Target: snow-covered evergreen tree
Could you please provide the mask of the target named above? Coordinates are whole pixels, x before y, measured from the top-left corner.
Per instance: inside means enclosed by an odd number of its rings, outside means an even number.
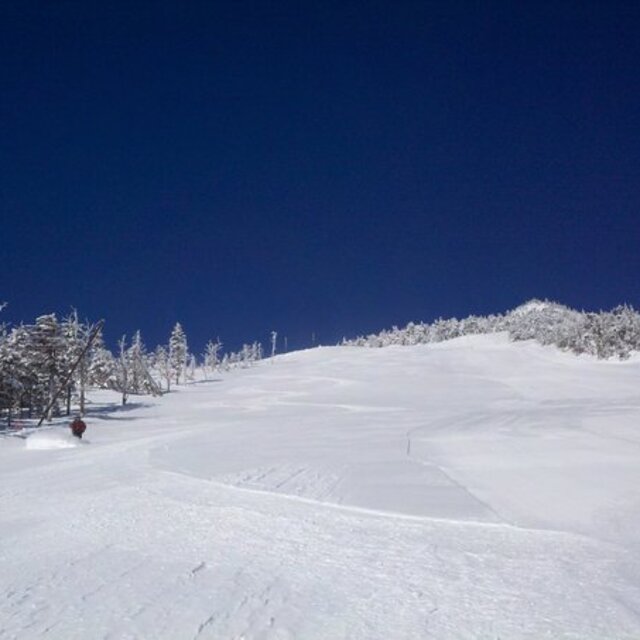
[[[23,355],[29,339],[28,333],[25,327],[21,326],[16,328],[8,335],[3,335],[0,339],[0,410],[6,412],[7,420],[10,426],[14,411],[19,411],[23,406],[27,406],[31,411],[31,405],[29,401],[29,394],[37,379],[35,373],[29,366]]]
[[[80,399],[81,411],[84,412],[84,396],[86,383],[87,361],[87,353],[83,354],[88,338],[87,327],[79,322],[77,311],[73,310],[70,315],[63,319],[60,327],[64,342],[64,350],[61,357],[65,378],[75,365],[74,375],[69,379],[63,392],[66,404],[66,416],[70,415],[71,409],[72,394],[77,391]]]
[[[129,394],[144,394],[161,395],[161,388],[149,371],[147,353],[139,330],[134,335],[129,346],[126,346],[126,336],[119,341],[119,356],[117,366],[117,380],[116,387],[122,394],[122,404],[126,404]]]
[[[100,330],[95,339],[92,347],[89,353],[89,358],[87,368],[87,385],[102,388],[115,388],[117,383],[116,362],[111,352],[106,348],[102,334]]]
[[[141,333],[138,329],[134,334],[126,355],[130,369],[129,392],[133,394],[138,394],[143,393],[146,389],[148,374],[146,362],[146,348],[142,340]]]
[[[35,371],[38,384],[35,390],[36,396],[33,400],[44,409],[46,408],[46,419],[50,421],[53,415],[59,411],[55,398],[57,387],[65,372],[65,361],[64,357],[65,345],[60,325],[55,314],[47,314],[37,318],[34,326],[31,331],[26,356],[28,360],[28,367]]]
[[[171,363],[167,349],[163,346],[159,345],[155,351],[155,366],[161,379],[165,381],[166,385],[166,391],[169,392],[171,388],[171,384],[173,373]]]
[[[187,363],[188,351],[187,339],[184,330],[178,321],[172,331],[169,343],[169,357],[176,385],[180,383],[180,378],[183,374]]]
[[[122,405],[125,406],[128,399],[130,375],[130,362],[127,356],[127,341],[126,336],[122,336],[118,343],[119,352],[116,369],[116,388],[122,393]]]
[[[187,366],[185,372],[185,376],[187,380],[191,381],[195,380],[196,371],[197,365],[197,361],[195,355],[189,353],[188,358]]]
[[[208,372],[212,374],[216,371],[220,363],[219,354],[222,347],[222,344],[219,339],[215,342],[208,340],[203,357],[203,364],[206,377]]]

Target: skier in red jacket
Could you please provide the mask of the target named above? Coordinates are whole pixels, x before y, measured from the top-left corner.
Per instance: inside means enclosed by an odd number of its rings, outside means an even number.
[[[78,437],[76,438],[82,439],[82,436],[86,429],[86,425],[79,415],[74,418],[74,419],[70,426],[73,436]]]

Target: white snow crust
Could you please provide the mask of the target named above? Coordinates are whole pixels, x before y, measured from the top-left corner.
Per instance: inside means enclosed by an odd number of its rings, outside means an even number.
[[[107,392],[95,392],[87,432],[92,444],[78,447],[61,428],[0,440],[0,639],[55,638],[66,639],[322,639],[529,638],[632,639],[640,635],[640,361],[602,362],[530,343],[510,343],[504,335],[466,337],[434,345],[377,349],[334,347],[287,354],[255,367],[187,385],[161,399],[145,398],[119,409]]]

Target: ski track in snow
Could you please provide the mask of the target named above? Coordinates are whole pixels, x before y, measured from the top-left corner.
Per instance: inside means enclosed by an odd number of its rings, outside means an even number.
[[[531,344],[509,344],[500,336],[484,336],[428,347],[383,349],[327,348],[287,355],[214,383],[185,386],[178,392],[136,408],[99,412],[89,419],[90,446],[62,448],[66,435],[56,429],[32,435],[32,441],[0,440],[0,640],[33,638],[98,639],[166,638],[179,640],[333,638],[640,638],[640,509],[639,363],[597,363]]]

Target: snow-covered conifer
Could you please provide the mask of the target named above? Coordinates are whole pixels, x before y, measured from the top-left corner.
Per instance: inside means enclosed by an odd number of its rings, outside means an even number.
[[[89,354],[89,359],[87,369],[87,385],[103,388],[115,388],[117,379],[116,372],[116,363],[112,353],[105,346],[101,329],[95,339]]]
[[[128,398],[130,374],[130,363],[127,354],[127,341],[126,336],[122,336],[118,343],[119,353],[117,363],[117,372],[116,376],[117,380],[117,387],[122,395],[122,405],[126,404]]]
[[[185,376],[187,380],[191,381],[195,380],[196,371],[197,365],[197,361],[195,355],[189,353],[188,360],[185,372]]]
[[[219,339],[215,342],[208,340],[203,357],[203,362],[205,374],[206,376],[208,372],[213,373],[218,367],[220,363],[219,354],[222,347],[222,344]]]
[[[163,346],[158,346],[155,351],[155,365],[161,379],[165,380],[167,393],[170,391],[173,372],[167,349]]]
[[[186,334],[178,321],[172,331],[169,343],[169,355],[175,383],[179,385],[180,378],[183,374],[187,363],[188,350]]]
[[[64,349],[61,357],[62,367],[65,376],[75,367],[74,375],[68,381],[64,390],[66,405],[66,415],[70,415],[71,407],[72,393],[78,391],[82,413],[84,410],[84,398],[86,382],[87,356],[84,352],[88,336],[86,326],[80,323],[76,309],[74,309],[61,323],[61,331],[64,342]]]
[[[57,386],[65,372],[65,364],[63,356],[65,347],[64,338],[59,324],[55,314],[48,314],[37,317],[35,324],[30,332],[30,340],[26,355],[29,360],[29,366],[35,371],[38,382],[37,397],[36,402],[41,404],[42,409],[46,408],[46,418],[50,421],[54,413],[58,413],[58,407],[55,401]]]

